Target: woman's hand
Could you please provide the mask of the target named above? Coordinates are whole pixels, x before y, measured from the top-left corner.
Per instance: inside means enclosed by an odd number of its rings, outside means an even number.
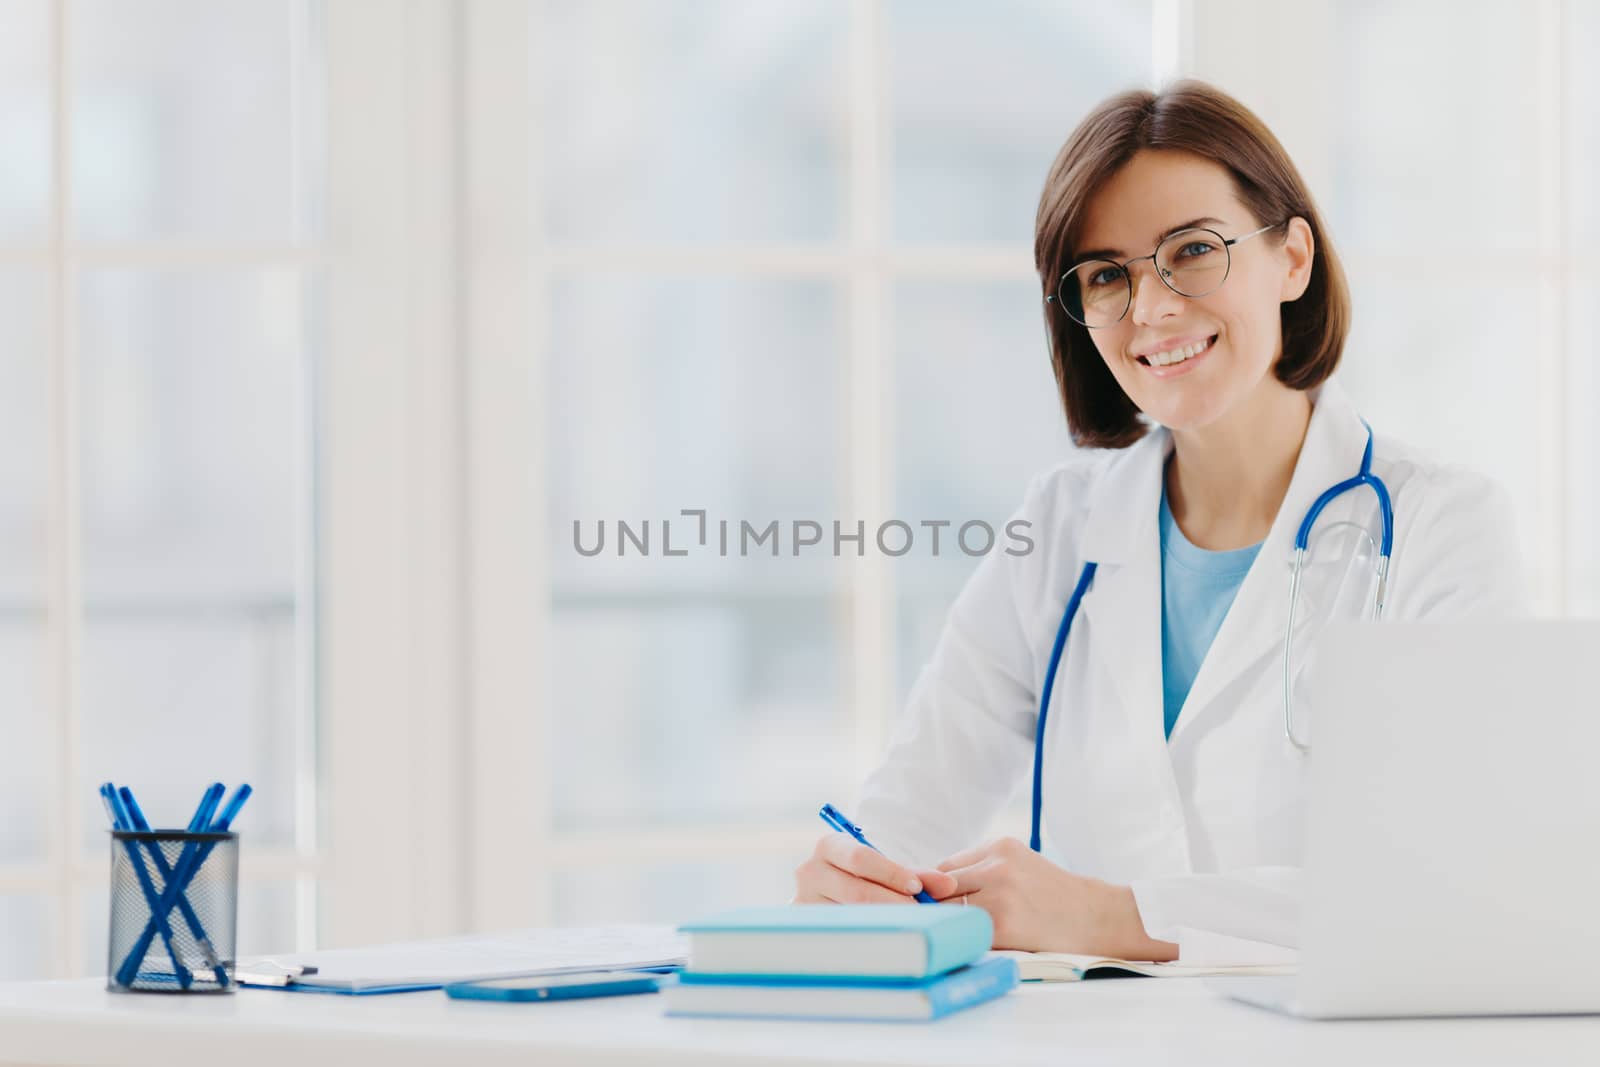
[[[819,839],[810,857],[795,869],[796,892],[794,903],[914,903],[914,894],[925,889],[934,897],[946,897],[955,892],[956,878],[937,870],[915,871],[892,862],[887,857],[841,833],[830,833]]]
[[[955,888],[949,893],[933,892],[944,903],[961,901],[987,909],[994,924],[993,948],[1080,953],[1135,960],[1176,960],[1177,945],[1147,937],[1131,889],[1074,874],[1053,864],[1015,838],[1005,838],[957,854],[939,864],[939,869],[954,876]]]

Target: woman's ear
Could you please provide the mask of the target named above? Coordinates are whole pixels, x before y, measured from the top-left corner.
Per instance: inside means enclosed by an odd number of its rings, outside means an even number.
[[[1284,278],[1280,291],[1280,302],[1292,302],[1299,299],[1307,289],[1311,277],[1314,254],[1314,239],[1309,225],[1303,217],[1295,216],[1288,221],[1286,237],[1281,248],[1287,259],[1288,270]]]

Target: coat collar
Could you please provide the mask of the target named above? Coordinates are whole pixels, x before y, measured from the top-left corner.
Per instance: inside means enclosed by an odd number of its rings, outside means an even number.
[[[1170,433],[1162,428],[1112,459],[1089,510],[1083,536],[1084,558],[1102,565],[1082,607],[1092,621],[1096,656],[1106,663],[1133,714],[1147,718],[1154,737],[1161,738],[1161,564],[1157,518],[1165,461],[1173,447]],[[1173,732],[1174,742],[1251,664],[1280,646],[1287,617],[1288,567],[1295,533],[1306,512],[1324,490],[1358,471],[1368,432],[1342,389],[1331,381],[1312,393],[1313,410],[1304,442],[1284,500],[1257,557],[1202,664]],[[1346,494],[1325,513],[1330,520],[1353,511],[1358,493]]]

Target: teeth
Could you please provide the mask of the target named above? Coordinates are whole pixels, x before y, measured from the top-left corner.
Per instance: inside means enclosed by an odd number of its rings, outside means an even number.
[[[1208,339],[1190,345],[1160,353],[1153,354],[1147,357],[1151,365],[1164,367],[1182,362],[1202,352],[1209,343]]]

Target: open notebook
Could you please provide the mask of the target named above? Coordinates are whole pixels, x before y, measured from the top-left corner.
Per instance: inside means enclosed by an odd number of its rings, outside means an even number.
[[[1062,953],[1000,950],[989,955],[1016,959],[1021,981],[1068,981],[1120,977],[1191,977],[1293,975],[1297,968],[1292,964],[1186,965],[1180,962],[1162,963],[1130,961],[1097,956]]]

